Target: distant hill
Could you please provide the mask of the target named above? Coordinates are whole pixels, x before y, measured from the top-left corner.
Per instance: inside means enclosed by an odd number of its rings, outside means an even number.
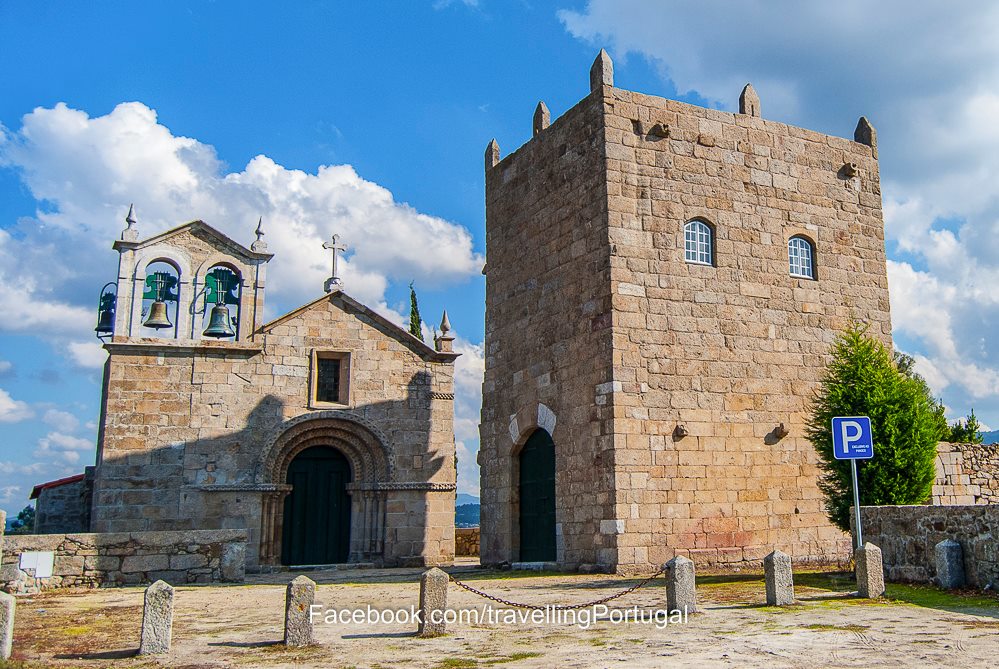
[[[457,506],[455,516],[455,525],[458,527],[475,527],[479,526],[480,520],[480,504],[465,504]]]
[[[458,493],[456,496],[456,502],[455,502],[457,506],[469,504],[473,504],[477,505],[480,504],[480,498],[469,494],[463,493]]]
[[[995,430],[987,432],[979,432],[985,444],[999,443],[999,430]]]

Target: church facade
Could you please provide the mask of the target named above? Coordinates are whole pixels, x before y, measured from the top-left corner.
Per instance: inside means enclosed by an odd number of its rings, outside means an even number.
[[[534,115],[534,138],[502,160],[495,140],[486,151],[486,356],[480,448],[483,563],[530,561],[625,572],[649,572],[679,553],[694,557],[700,565],[756,561],[777,547],[800,561],[831,562],[849,558],[850,540],[827,520],[818,486],[819,460],[803,432],[807,414],[834,336],[853,318],[868,323],[870,333],[891,344],[891,332],[876,134],[862,117],[853,141],[765,120],[751,85],[743,91],[739,114],[707,109],[614,87],[612,62],[602,51],[590,73],[591,93],[553,123],[543,102]]]
[[[140,241],[130,214],[129,225],[115,246],[121,257],[115,295],[107,300],[115,314],[102,313],[114,327],[105,346],[108,351],[89,529],[93,532],[243,528],[248,529],[247,568],[354,562],[383,566],[450,564],[454,554],[455,447],[453,429],[453,339],[445,329],[431,347],[344,293],[334,273],[323,296],[268,323],[262,320],[267,261],[271,259],[258,226],[258,240],[248,249],[199,220]]]

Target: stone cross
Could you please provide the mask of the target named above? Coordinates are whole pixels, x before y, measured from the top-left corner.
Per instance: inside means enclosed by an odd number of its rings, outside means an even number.
[[[777,549],[763,559],[765,577],[766,599],[768,606],[787,606],[794,603],[794,591],[791,557]]]
[[[14,622],[16,601],[14,597],[6,593],[0,592],[0,660],[7,660],[11,657],[14,626]]]
[[[696,598],[695,569],[693,561],[684,556],[676,556],[665,564],[667,584],[667,607],[670,612],[678,611],[688,614],[696,612]]]
[[[284,643],[288,646],[298,647],[307,646],[313,643],[313,626],[310,610],[314,603],[316,583],[304,575],[299,575],[288,584],[286,592],[286,602]]]
[[[166,653],[170,650],[172,635],[172,622],[174,589],[164,581],[158,580],[145,590],[139,655]]]
[[[876,598],[882,596],[885,591],[882,554],[881,549],[868,541],[864,546],[856,549],[854,554],[856,566],[856,578],[858,589],[858,596],[862,598]]]
[[[446,634],[446,626],[443,617],[447,607],[447,592],[449,580],[448,574],[439,568],[433,568],[423,573],[420,583],[420,620],[417,633],[421,637],[437,637]],[[437,616],[440,620],[433,620]]]
[[[958,588],[964,586],[966,581],[963,558],[963,550],[960,543],[949,539],[939,542],[935,547],[935,555],[937,579],[940,587],[946,589]]]
[[[332,234],[332,241],[323,243],[323,248],[332,250],[333,254],[332,261],[332,270],[331,277],[324,283],[324,290],[331,293],[334,288],[339,288],[344,284],[338,274],[338,254],[342,251],[346,251],[348,247],[339,241],[340,237],[338,234]]]

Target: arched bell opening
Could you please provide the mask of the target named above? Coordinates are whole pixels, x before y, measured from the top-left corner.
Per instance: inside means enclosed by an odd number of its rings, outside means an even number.
[[[179,332],[178,328],[181,278],[179,267],[169,260],[160,258],[147,264],[143,284],[140,335],[144,337],[177,338]]]
[[[199,330],[202,338],[222,340],[239,340],[242,294],[242,278],[240,272],[233,266],[221,263],[212,267],[205,275],[200,304],[196,308],[201,317],[201,326]]]

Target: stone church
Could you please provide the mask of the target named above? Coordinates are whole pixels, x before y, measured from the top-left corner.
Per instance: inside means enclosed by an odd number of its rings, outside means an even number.
[[[118,280],[106,286],[98,331],[108,339],[96,467],[91,472],[90,532],[247,528],[247,568],[359,562],[385,566],[451,564],[454,554],[455,447],[453,430],[454,354],[446,317],[432,347],[348,296],[336,274],[337,239],[332,243],[334,272],[321,297],[267,323],[263,318],[266,267],[271,258],[258,225],[256,242],[248,249],[199,220],[140,241],[130,212],[127,228],[113,246],[120,254]]]
[[[615,88],[611,59],[602,51],[590,71],[590,94],[554,122],[543,102],[534,114],[533,139],[503,159],[494,140],[486,150],[486,356],[480,449],[483,563],[528,561],[623,572],[650,572],[677,554],[691,555],[700,565],[756,561],[777,547],[801,561],[836,562],[850,556],[850,539],[828,522],[818,486],[818,458],[804,435],[805,418],[834,336],[853,318],[869,323],[871,333],[891,344],[891,331],[876,133],[862,117],[851,141],[763,119],[756,91],[747,85],[734,114]]]

